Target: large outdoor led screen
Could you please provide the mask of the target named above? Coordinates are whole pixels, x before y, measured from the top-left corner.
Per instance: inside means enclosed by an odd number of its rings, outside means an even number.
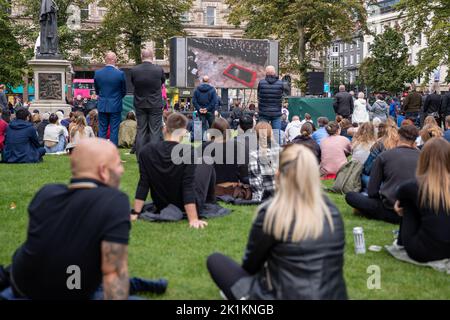
[[[278,68],[278,43],[272,41],[264,40],[233,39],[215,38],[173,38],[171,44],[171,85],[181,87],[195,87],[200,83],[203,76],[207,75],[210,79],[210,84],[217,88],[255,88],[260,80],[265,77],[265,67],[270,64]]]

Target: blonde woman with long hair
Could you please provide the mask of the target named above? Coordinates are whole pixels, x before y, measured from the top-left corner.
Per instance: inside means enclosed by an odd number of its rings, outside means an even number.
[[[431,138],[424,146],[419,158],[416,174],[416,180],[409,181],[399,187],[397,194],[396,211],[402,218],[398,243],[404,246],[406,251],[411,258],[420,262],[426,262],[450,258],[450,144],[444,138]]]
[[[83,114],[78,114],[73,123],[74,124],[71,129],[70,132],[70,140],[72,145],[75,145],[79,143],[81,139],[86,138],[92,138],[96,137],[91,127],[87,125],[86,119]]]
[[[311,299],[347,299],[345,282],[343,276],[343,257],[345,241],[344,226],[338,210],[322,192],[319,167],[314,154],[305,146],[295,144],[287,146],[281,154],[279,169],[277,173],[277,189],[273,199],[263,204],[259,209],[251,230],[242,266],[218,252],[208,257],[207,266],[212,278],[228,299],[294,299],[298,300]]]
[[[355,135],[352,141],[352,160],[360,162],[362,164],[364,164],[370,154],[370,150],[376,141],[375,133],[375,129],[372,123],[366,122],[361,125]]]

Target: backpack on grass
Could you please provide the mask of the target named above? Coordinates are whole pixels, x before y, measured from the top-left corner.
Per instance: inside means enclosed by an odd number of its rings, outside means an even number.
[[[335,182],[331,190],[333,192],[345,194],[349,192],[360,192],[362,186],[361,183],[361,176],[364,166],[359,162],[355,161],[351,161],[341,167],[337,174]]]

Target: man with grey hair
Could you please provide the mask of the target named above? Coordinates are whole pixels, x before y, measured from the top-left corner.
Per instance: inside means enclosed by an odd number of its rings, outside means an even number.
[[[353,98],[347,91],[346,93],[346,89],[344,85],[340,85],[339,87],[339,91],[335,96],[335,100],[333,106],[334,110],[336,114],[341,116],[344,118],[350,119],[351,114],[352,115],[354,107],[354,103]]]
[[[98,102],[99,136],[101,138],[106,138],[107,136],[108,126],[110,129],[110,139],[117,147],[118,143],[118,134],[121,121],[122,104],[122,100],[127,93],[125,73],[116,67],[117,57],[114,52],[108,52],[105,56],[105,60],[106,66],[102,69],[96,71],[95,73],[94,80],[95,90],[98,97],[99,97]]]
[[[162,117],[163,109],[162,86],[166,80],[163,68],[153,63],[154,55],[152,49],[143,49],[141,52],[142,63],[134,67],[131,71],[131,82],[134,87],[134,106],[136,114],[137,124],[136,149],[136,154],[139,160],[139,154],[145,144],[149,142],[156,142],[162,140]]]
[[[279,136],[279,131],[281,127],[282,104],[283,94],[285,93],[286,87],[276,74],[276,68],[270,65],[266,67],[266,77],[259,82],[257,90],[259,109],[259,120],[270,123],[275,133]]]

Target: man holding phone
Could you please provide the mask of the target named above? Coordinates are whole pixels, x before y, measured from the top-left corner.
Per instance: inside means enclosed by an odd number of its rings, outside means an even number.
[[[192,102],[202,121],[203,132],[204,131],[211,127],[214,120],[214,114],[219,100],[215,88],[209,84],[209,78],[206,74],[202,79],[202,83],[196,89],[193,96]]]

